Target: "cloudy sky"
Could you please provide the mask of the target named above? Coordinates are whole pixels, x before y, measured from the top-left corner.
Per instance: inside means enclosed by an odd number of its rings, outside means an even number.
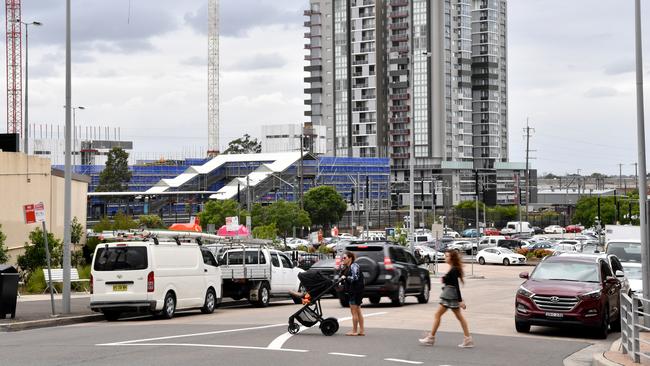
[[[524,155],[523,129],[527,117],[535,131],[531,144],[536,159],[533,163],[541,172],[572,173],[579,169],[583,174],[594,172],[618,173],[618,163],[623,163],[623,174],[633,174],[636,156],[633,0],[510,0],[509,5],[509,90],[510,160],[522,162]],[[123,138],[134,139],[137,151],[154,156],[170,151],[183,152],[206,150],[207,110],[207,0],[73,0],[73,104],[88,108],[77,113],[77,124],[120,126]],[[302,11],[307,8],[308,0],[221,0],[221,146],[246,132],[259,137],[261,124],[304,122],[303,83],[304,32]],[[65,1],[23,1],[23,21],[41,21],[45,26],[30,29],[30,119],[32,123],[63,124],[65,93],[64,73]],[[650,40],[650,6],[643,10],[644,38]],[[4,101],[0,107],[4,116],[6,107]]]

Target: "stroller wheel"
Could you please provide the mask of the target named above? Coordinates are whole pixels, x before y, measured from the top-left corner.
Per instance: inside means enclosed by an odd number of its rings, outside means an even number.
[[[339,324],[336,318],[326,318],[321,322],[320,327],[322,333],[326,336],[331,336],[335,334],[338,330],[339,328]]]
[[[294,335],[298,333],[300,329],[300,325],[296,323],[290,323],[288,327],[288,331],[289,333]]]

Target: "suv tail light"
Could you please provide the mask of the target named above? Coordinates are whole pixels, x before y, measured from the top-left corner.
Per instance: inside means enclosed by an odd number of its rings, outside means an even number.
[[[91,294],[95,293],[93,292],[94,288],[94,279],[92,273],[90,276],[89,287],[91,288],[89,289],[90,293]]]
[[[154,272],[152,271],[150,272],[149,273],[147,279],[147,292],[154,292],[155,287],[155,283]]]
[[[339,270],[341,265],[341,258],[338,254],[335,258],[335,270]]]
[[[394,268],[393,264],[389,256],[385,256],[384,259],[384,266],[386,270],[393,270]]]

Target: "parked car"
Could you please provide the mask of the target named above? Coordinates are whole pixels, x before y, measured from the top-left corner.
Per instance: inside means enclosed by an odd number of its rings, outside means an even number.
[[[641,277],[641,243],[637,240],[613,240],[608,243],[606,247],[606,253],[617,257],[623,266],[624,272],[629,282],[631,290],[639,296],[643,296],[643,291]]]
[[[566,233],[581,233],[584,228],[582,226],[578,225],[568,225],[565,229]]]
[[[562,242],[552,246],[551,250],[556,254],[563,253],[578,253],[578,251],[575,244],[563,243]]]
[[[513,234],[518,233],[532,234],[533,232],[532,227],[529,222],[521,221],[514,221],[512,222],[508,222],[504,228],[500,231],[501,235],[509,235]]]
[[[483,238],[479,240],[478,245],[474,241],[473,246],[473,250],[476,252],[483,249],[490,247],[494,247],[498,246],[498,242],[501,240],[505,240],[507,238],[504,236],[491,236],[487,237],[483,237]]]
[[[421,260],[427,263],[438,262],[444,261],[445,257],[444,252],[437,251],[435,249],[425,245],[416,245],[414,248],[416,256],[416,259],[423,259]]]
[[[326,255],[319,253],[311,253],[303,251],[299,251],[285,251],[284,253],[288,255],[289,257],[297,267],[302,269],[307,270],[314,264],[322,259]]]
[[[533,231],[534,236],[535,235],[539,234],[543,234],[544,232],[545,231],[541,228],[537,226],[534,226],[532,227]]]
[[[517,239],[506,239],[498,241],[498,247],[507,248],[513,250],[517,249],[522,247],[522,241],[521,241]]]
[[[443,232],[443,236],[454,238],[460,238],[461,236],[459,233],[454,230],[450,228],[444,228]]]
[[[552,252],[553,244],[550,242],[538,242],[528,246],[526,249],[530,251],[539,250],[537,249],[551,250]]]
[[[465,238],[474,238],[478,236],[478,233],[476,229],[470,228],[471,229],[467,229],[462,232],[461,236]]]
[[[406,296],[412,295],[417,297],[419,303],[428,303],[431,286],[429,271],[419,266],[414,256],[402,247],[388,242],[377,242],[373,241],[364,243],[352,243],[346,246],[345,250],[354,253],[357,257],[356,261],[364,275],[365,285],[363,293],[363,298],[368,298],[373,305],[379,303],[382,297],[390,298],[394,306],[402,306],[405,302]],[[348,306],[347,294],[339,291],[339,299],[342,306]]]
[[[108,320],[116,320],[122,313],[136,311],[158,314],[170,320],[179,309],[199,309],[204,313],[212,313],[222,297],[222,275],[218,263],[209,249],[202,248],[194,243],[183,243],[179,245],[174,241],[143,241],[107,243],[97,246],[93,258],[91,273],[91,292],[90,307],[93,311],[102,312]]]
[[[472,241],[466,241],[460,240],[462,241],[455,241],[448,245],[446,249],[452,250],[456,250],[460,252],[463,252],[470,254],[474,244]]]
[[[511,250],[507,248],[496,247],[494,248],[489,248],[481,250],[477,253],[476,258],[479,264],[483,265],[487,263],[491,263],[502,264],[507,266],[513,264],[526,264],[526,258],[522,255],[515,253]]]
[[[545,228],[544,231],[545,234],[562,234],[566,232],[566,230],[562,227],[558,225],[550,225]]]
[[[518,332],[529,333],[531,325],[554,326],[571,326],[580,325],[592,328],[600,338],[606,338],[610,329],[616,332],[620,331],[620,294],[621,282],[615,275],[606,256],[590,255],[567,255],[549,256],[538,264],[530,276],[527,272],[520,273],[520,277],[527,280],[517,290],[515,305],[515,327]]]
[[[500,236],[501,234],[499,230],[495,228],[485,228],[483,231],[483,235],[486,236]]]

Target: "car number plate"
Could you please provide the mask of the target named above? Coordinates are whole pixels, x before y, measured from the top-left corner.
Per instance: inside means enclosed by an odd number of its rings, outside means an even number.
[[[127,291],[127,285],[125,284],[115,284],[117,285],[113,285],[113,291],[116,292],[122,292]]]
[[[547,312],[544,314],[548,317],[553,318],[562,318],[563,316],[563,314],[562,313],[552,312]]]

